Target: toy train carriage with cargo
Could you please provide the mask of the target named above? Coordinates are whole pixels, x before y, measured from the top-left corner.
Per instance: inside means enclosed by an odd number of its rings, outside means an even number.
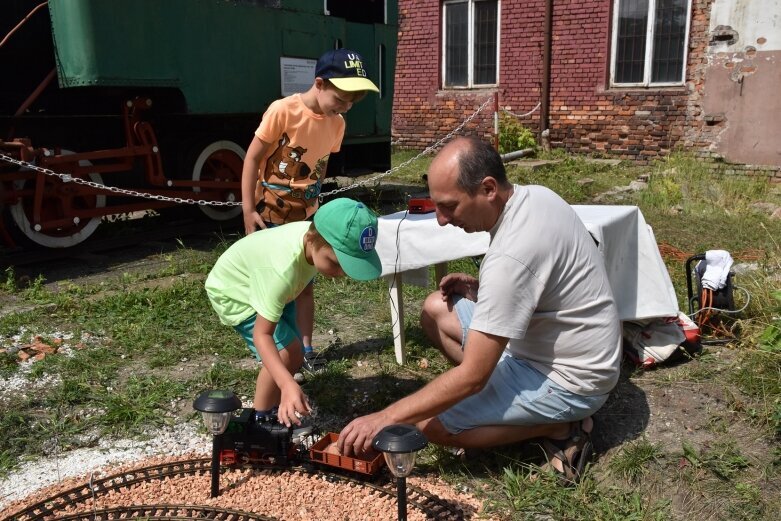
[[[393,0],[365,0],[358,9],[350,0],[135,0],[131,2],[108,2],[101,0],[5,0],[0,21],[0,57],[4,81],[0,83],[0,198],[3,220],[0,229],[0,243],[10,247],[35,244],[53,248],[74,246],[93,234],[103,217],[189,204],[216,220],[228,220],[240,215],[240,179],[244,153],[263,112],[274,99],[307,89],[313,81],[316,58],[327,49],[346,46],[363,54],[368,63],[368,74],[382,92],[368,97],[346,115],[347,127],[341,153],[331,156],[327,175],[354,175],[390,168],[390,131],[396,40],[397,5]]]

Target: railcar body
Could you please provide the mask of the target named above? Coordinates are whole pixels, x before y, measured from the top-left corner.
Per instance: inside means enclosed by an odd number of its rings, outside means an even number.
[[[380,94],[368,96],[346,115],[347,127],[342,151],[329,160],[328,175],[353,175],[390,168],[390,133],[396,41],[397,6],[394,0],[365,0],[359,3],[346,0],[138,0],[115,2],[100,0],[6,0],[0,27],[0,59],[4,80],[0,84],[0,154],[35,166],[30,167],[0,159],[0,207],[4,216],[0,242],[10,247],[26,241],[47,247],[72,247],[89,237],[104,217],[182,205],[182,201],[217,201],[223,204],[198,206],[210,219],[227,220],[240,215],[240,180],[243,155],[263,112],[274,99],[305,90],[313,83],[316,58],[329,48],[344,47],[357,50],[367,59],[369,76],[380,88]]]

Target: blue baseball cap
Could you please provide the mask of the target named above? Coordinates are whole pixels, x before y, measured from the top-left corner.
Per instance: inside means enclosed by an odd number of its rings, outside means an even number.
[[[346,49],[336,49],[325,52],[317,61],[315,76],[329,81],[339,89],[347,92],[364,91],[371,91],[379,93],[379,90],[373,82],[367,78],[368,74],[363,63],[363,59],[359,53]]]

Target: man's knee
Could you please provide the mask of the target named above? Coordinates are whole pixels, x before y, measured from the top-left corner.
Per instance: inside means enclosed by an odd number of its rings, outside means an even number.
[[[417,426],[421,431],[429,442],[441,445],[451,445],[452,434],[448,432],[439,420],[435,417],[418,422]]]
[[[421,325],[427,333],[435,331],[438,327],[438,323],[448,311],[447,307],[447,303],[443,301],[440,292],[436,292],[431,294],[424,300],[421,311]]]

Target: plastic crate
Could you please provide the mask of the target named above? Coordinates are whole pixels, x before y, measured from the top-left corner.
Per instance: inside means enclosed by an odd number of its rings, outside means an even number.
[[[376,474],[384,463],[384,457],[381,453],[371,449],[359,455],[349,456],[343,456],[337,452],[335,445],[338,439],[338,434],[334,433],[328,433],[311,447],[310,454],[312,461],[321,463],[326,465],[364,474],[372,475]]]

